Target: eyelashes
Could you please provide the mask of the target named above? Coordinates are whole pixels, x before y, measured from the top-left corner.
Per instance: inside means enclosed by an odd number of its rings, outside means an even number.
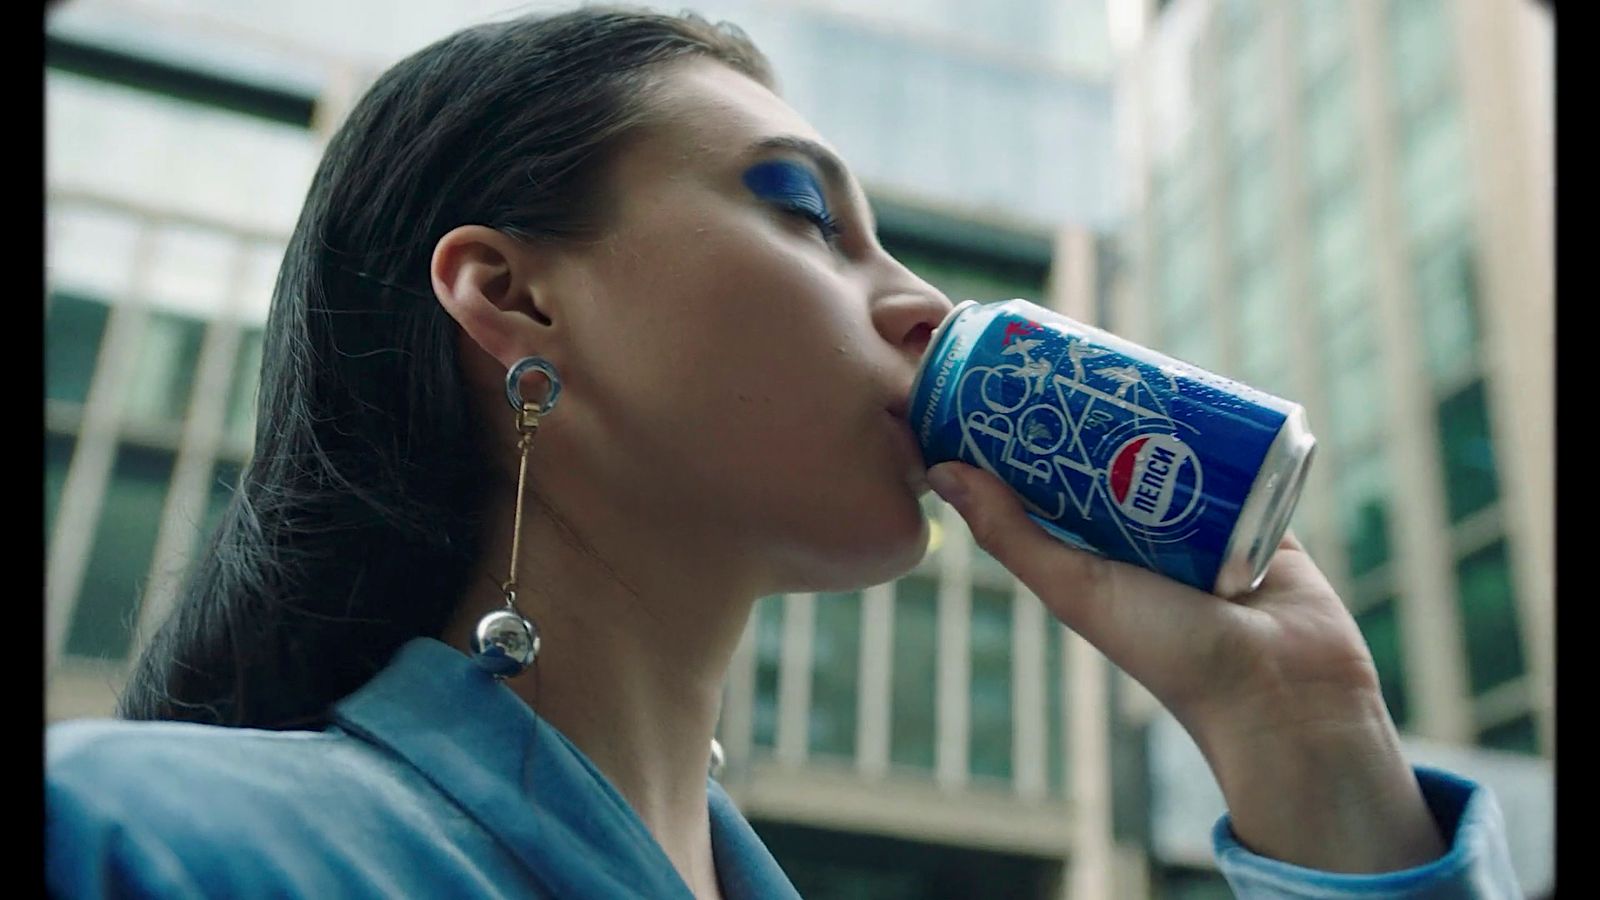
[[[842,233],[842,229],[827,211],[815,212],[798,208],[791,208],[790,211],[802,216],[814,224],[827,242],[831,244],[835,242]]]
[[[799,216],[811,223],[831,246],[842,233],[842,229],[827,208],[822,189],[811,172],[803,166],[788,161],[767,161],[755,165],[746,171],[743,180],[752,193],[785,211]]]

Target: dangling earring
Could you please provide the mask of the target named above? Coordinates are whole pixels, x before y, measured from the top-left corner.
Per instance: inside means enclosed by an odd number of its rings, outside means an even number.
[[[713,736],[710,745],[710,760],[707,772],[714,778],[719,778],[726,765],[725,753],[719,741]]]
[[[561,382],[553,366],[542,358],[530,356],[520,360],[509,369],[506,379],[506,397],[516,414],[516,426],[520,436],[518,444],[521,456],[516,500],[512,548],[508,579],[502,585],[507,607],[490,613],[480,619],[471,640],[471,655],[476,664],[498,679],[521,675],[537,656],[541,644],[538,630],[533,622],[522,616],[516,607],[516,578],[529,451],[541,418],[554,408],[561,389]],[[549,392],[539,405],[522,399],[519,380],[530,370],[541,372],[549,382]]]

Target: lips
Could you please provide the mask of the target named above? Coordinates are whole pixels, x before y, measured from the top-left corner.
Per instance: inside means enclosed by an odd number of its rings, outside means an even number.
[[[895,434],[893,439],[911,474],[921,477],[925,471],[922,452],[907,421],[901,415],[895,414],[891,409],[890,428]]]
[[[926,479],[926,466],[921,449],[915,437],[908,419],[910,393],[908,384],[906,389],[898,393],[886,403],[885,408],[891,418],[891,427],[895,434],[894,442],[900,445],[900,451],[906,465],[904,472],[905,481],[918,497],[932,490]]]

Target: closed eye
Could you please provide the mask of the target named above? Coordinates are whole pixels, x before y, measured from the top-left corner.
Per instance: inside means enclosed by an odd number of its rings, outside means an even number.
[[[757,197],[771,203],[786,212],[802,217],[814,226],[831,247],[843,231],[828,208],[823,190],[815,174],[805,165],[789,160],[767,160],[751,166],[744,174],[744,183]]]
[[[820,211],[799,207],[790,207],[788,211],[800,216],[813,224],[821,234],[824,240],[831,245],[836,242],[843,232],[842,228],[832,216],[825,210]]]

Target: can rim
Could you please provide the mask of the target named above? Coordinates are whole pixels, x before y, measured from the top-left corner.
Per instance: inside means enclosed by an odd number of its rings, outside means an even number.
[[[1289,524],[1318,445],[1307,426],[1304,408],[1296,404],[1287,417],[1278,435],[1270,446],[1230,536],[1213,592],[1225,599],[1255,590],[1260,584]],[[1272,458],[1285,455],[1293,462],[1287,470],[1273,471]],[[1248,548],[1240,545],[1246,540],[1250,541]],[[1282,479],[1273,484],[1274,477]]]
[[[932,333],[919,363],[906,400],[906,414],[908,421],[912,419],[912,413],[919,395],[924,376],[931,367],[928,363],[938,356],[938,351],[951,327],[956,320],[965,314],[967,310],[980,305],[978,301],[969,299],[956,304]]]

